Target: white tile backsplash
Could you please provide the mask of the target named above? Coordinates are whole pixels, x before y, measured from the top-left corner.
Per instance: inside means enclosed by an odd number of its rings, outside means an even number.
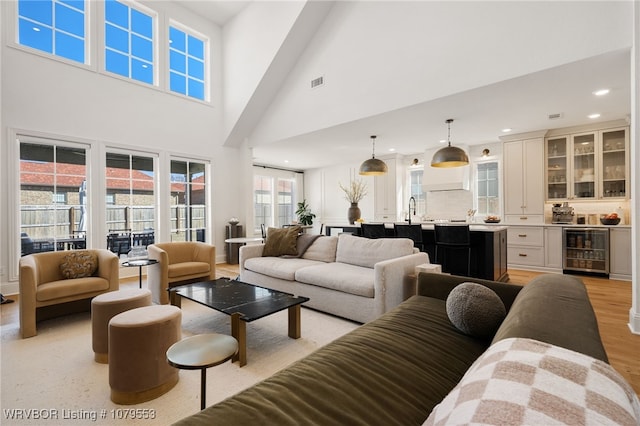
[[[471,191],[463,190],[453,190],[451,191],[435,191],[426,193],[426,216],[430,219],[436,220],[441,219],[466,219],[468,210],[473,208],[473,195]]]

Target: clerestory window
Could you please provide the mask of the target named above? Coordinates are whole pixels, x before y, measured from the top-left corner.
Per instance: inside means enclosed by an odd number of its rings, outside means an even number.
[[[208,43],[204,37],[198,36],[183,27],[179,27],[176,25],[169,26],[169,87],[171,91],[201,100],[206,100],[207,86],[206,70],[207,68],[206,54]]]
[[[87,2],[80,0],[18,0],[18,21],[17,36],[19,44],[53,55],[81,63],[87,63],[87,16],[86,12]]]
[[[106,0],[105,5],[105,70],[134,80],[149,84],[155,84],[155,16],[141,7],[133,4],[127,4],[114,0]]]

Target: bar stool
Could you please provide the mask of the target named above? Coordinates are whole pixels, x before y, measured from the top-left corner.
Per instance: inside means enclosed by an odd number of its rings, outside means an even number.
[[[386,229],[384,224],[371,224],[361,223],[362,237],[375,239],[378,238],[386,238]]]
[[[424,247],[422,235],[422,224],[394,224],[394,232],[396,237],[401,238],[408,238],[414,240],[414,247],[418,248],[422,251],[424,251]]]
[[[201,410],[205,408],[206,402],[206,369],[223,363],[231,359],[238,352],[238,342],[234,337],[215,333],[191,336],[175,343],[168,349],[166,353],[168,364],[179,369],[201,369]]]
[[[470,276],[471,250],[470,232],[469,225],[439,225],[434,225],[435,235],[435,248],[436,246],[435,263],[441,264],[444,272],[452,273],[447,261],[447,255],[448,251],[463,250],[467,251],[467,265],[466,276]],[[445,251],[444,262],[440,261],[441,251]]]

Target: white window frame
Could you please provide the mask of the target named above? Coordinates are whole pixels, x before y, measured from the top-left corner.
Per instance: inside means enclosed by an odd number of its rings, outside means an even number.
[[[477,185],[479,180],[478,177],[478,165],[490,163],[497,163],[498,194],[498,210],[497,215],[502,218],[504,201],[503,190],[504,183],[503,181],[502,164],[500,160],[495,158],[487,158],[489,159],[474,161],[473,164],[473,178],[472,182],[474,183],[473,194],[473,199],[474,209],[478,210],[479,205],[478,200],[478,189]],[[478,218],[483,220],[483,213],[478,212]]]
[[[18,1],[0,1],[0,7],[7,7],[4,11],[12,19],[4,19],[3,23],[7,23],[6,34],[6,45],[24,52],[84,69],[96,71],[95,49],[92,47],[95,45],[94,26],[94,2],[89,0],[85,0],[85,37],[84,52],[85,62],[83,63],[27,46],[19,43],[18,8]]]
[[[129,0],[116,0],[126,5],[152,17],[152,29],[153,33],[152,37],[153,47],[153,83],[151,84],[138,80],[108,71],[106,68],[106,25],[105,2],[99,2],[99,13],[95,13],[98,15],[98,35],[100,46],[99,50],[100,54],[99,56],[100,72],[111,77],[134,83],[147,88],[151,87],[160,88],[159,53],[160,38],[159,35],[159,13],[155,10],[149,8],[137,2]]]
[[[20,236],[21,216],[21,200],[20,193],[21,189],[20,178],[20,144],[33,142],[44,143],[48,141],[58,146],[84,149],[86,153],[87,181],[88,191],[95,186],[95,178],[94,174],[96,169],[93,165],[95,153],[95,142],[85,139],[14,128],[8,128],[9,135],[8,154],[14,161],[9,162],[8,179],[8,187],[13,189],[8,193],[8,201],[13,208],[7,209],[8,217],[8,223],[12,225],[13,232],[8,234],[9,242],[9,266],[8,271],[9,281],[17,281],[19,277],[19,260],[21,256],[21,240]],[[91,246],[93,230],[91,224],[91,218],[94,213],[89,213],[87,227],[88,231],[86,237],[87,247]],[[87,203],[92,203],[90,198]],[[92,208],[95,209],[95,203]]]
[[[170,19],[168,24],[165,29],[166,33],[166,53],[165,51],[166,64],[165,68],[166,74],[166,91],[177,96],[185,97],[195,101],[209,103],[211,102],[211,77],[210,73],[211,67],[211,42],[209,37],[177,21]],[[174,27],[188,35],[191,35],[201,40],[204,44],[204,99],[199,99],[188,95],[175,92],[170,89],[170,49],[170,27]]]

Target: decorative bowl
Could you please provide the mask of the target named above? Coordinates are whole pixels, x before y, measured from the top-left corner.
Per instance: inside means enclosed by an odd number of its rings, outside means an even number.
[[[619,224],[621,219],[620,218],[610,219],[604,218],[600,218],[600,220],[601,224],[606,225],[617,225]]]
[[[500,223],[501,219],[497,217],[488,217],[484,219],[485,224],[486,223]]]

